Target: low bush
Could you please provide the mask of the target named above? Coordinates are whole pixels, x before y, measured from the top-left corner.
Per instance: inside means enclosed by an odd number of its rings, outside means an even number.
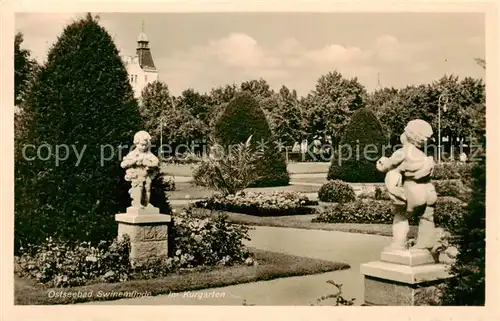
[[[312,222],[341,223],[357,223],[380,224],[392,224],[393,219],[392,208],[392,202],[384,200],[360,199],[353,202],[336,204],[326,209],[317,216]],[[455,198],[449,197],[438,198],[435,210],[434,217],[435,224],[446,229],[456,225],[457,220],[464,215],[465,211],[463,202]],[[418,217],[410,217],[410,224],[414,225],[418,225]]]
[[[340,180],[331,180],[323,185],[318,192],[318,197],[320,201],[325,202],[335,202],[342,203],[354,201],[356,198],[353,188],[349,184],[344,182]]]
[[[435,165],[433,172],[433,179],[437,180],[456,179],[470,179],[472,173],[472,169],[474,165],[473,161],[468,163],[459,162],[442,162]]]
[[[250,192],[246,193],[242,192],[232,195],[223,196],[221,195],[215,195],[206,200],[196,202],[194,207],[216,210],[241,213],[253,215],[266,216],[279,216],[286,215],[309,214],[314,212],[314,209],[308,206],[318,204],[317,202],[309,200],[306,196],[296,192],[282,191],[276,191],[272,193],[256,193]]]
[[[200,266],[231,265],[241,263],[248,259],[250,254],[245,247],[243,243],[244,240],[250,240],[248,233],[248,227],[229,223],[226,214],[221,213],[202,219],[194,217],[189,210],[183,210],[181,213],[173,216],[174,225],[172,230],[173,250],[175,257],[180,257],[180,263],[183,268],[187,268]]]
[[[189,212],[185,211],[180,214],[173,216],[173,223],[170,237],[173,244],[170,257],[143,265],[139,265],[132,268],[129,262],[130,244],[128,237],[110,242],[104,241],[95,246],[88,242],[71,243],[49,238],[43,244],[24,249],[21,255],[15,257],[15,273],[22,277],[33,279],[40,283],[53,287],[67,287],[83,285],[100,282],[119,282],[134,279],[145,279],[163,276],[181,269],[188,269],[219,265],[254,264],[253,258],[244,246],[243,241],[249,239],[247,227],[229,223],[223,214],[216,215],[203,219],[194,218]]]
[[[472,194],[472,189],[468,186],[460,179],[447,179],[445,180],[439,180],[433,182],[438,196],[448,196],[455,197],[459,199],[464,201],[468,201]]]

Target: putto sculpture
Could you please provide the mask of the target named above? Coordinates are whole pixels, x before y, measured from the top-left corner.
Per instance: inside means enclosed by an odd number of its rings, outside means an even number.
[[[150,204],[151,184],[153,179],[157,172],[159,164],[159,160],[151,151],[151,136],[145,131],[139,131],[134,136],[133,142],[135,147],[131,152],[124,157],[120,166],[126,170],[125,180],[132,182],[129,193],[132,200],[131,207],[136,208],[154,207]]]
[[[433,132],[430,124],[420,119],[409,121],[400,139],[403,146],[392,154],[389,158],[381,156],[376,165],[378,170],[386,173],[385,182],[389,195],[393,202],[393,211],[394,215],[393,226],[393,240],[387,250],[405,250],[409,228],[409,218],[415,216],[419,217],[418,235],[413,249],[432,249],[435,243],[434,209],[437,199],[437,195],[431,180],[434,164],[433,158],[427,156],[423,151],[424,144],[432,137]]]

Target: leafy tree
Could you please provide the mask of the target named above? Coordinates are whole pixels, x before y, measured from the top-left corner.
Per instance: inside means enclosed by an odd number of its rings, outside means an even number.
[[[21,95],[29,80],[37,66],[37,64],[35,60],[31,58],[31,54],[29,50],[20,48],[24,39],[22,33],[18,32],[15,36],[14,47],[14,69],[15,105],[18,106],[21,102]]]
[[[290,91],[286,86],[282,86],[279,93],[275,94],[276,98],[276,106],[273,110],[269,112],[269,121],[272,131],[278,139],[280,139],[285,144],[289,145],[301,140],[302,137],[305,136],[304,129],[305,126],[304,121],[304,113],[297,97],[297,92],[294,90]]]
[[[139,110],[144,122],[144,130],[148,131],[153,137],[159,137],[160,133],[160,121],[162,116],[163,116],[173,109],[173,99],[167,85],[160,81],[155,81],[145,86],[142,92],[141,98],[141,102],[139,105]]]
[[[308,133],[312,136],[316,135],[327,136],[332,136],[334,143],[339,140],[354,111],[364,106],[364,102],[366,95],[366,89],[359,82],[357,78],[345,79],[339,72],[334,71],[320,77],[313,92],[303,101],[307,107]]]
[[[183,91],[180,97],[177,97],[176,103],[176,107],[185,110],[196,119],[199,119],[204,122],[207,122],[210,115],[211,107],[209,104],[209,96],[205,94],[201,94],[190,87],[189,89]]]
[[[289,178],[286,166],[286,161],[282,153],[278,151],[275,145],[275,140],[270,129],[263,111],[256,99],[249,92],[243,91],[236,94],[217,121],[214,127],[214,136],[217,142],[225,148],[231,148],[232,145],[236,145],[247,140],[251,135],[254,146],[263,148],[263,155],[257,166],[257,170],[260,174],[260,178],[253,186],[271,186],[288,185]]]
[[[482,80],[469,77],[460,80],[456,75],[445,76],[431,84],[407,87],[399,90],[395,96],[383,103],[376,113],[384,127],[391,137],[391,142],[397,144],[401,133],[409,120],[419,118],[428,121],[434,129],[436,140],[438,136],[439,120],[441,127],[441,137],[450,136],[450,143],[457,144],[457,141],[470,138],[479,139],[484,132],[485,124],[485,86]],[[441,119],[438,118],[440,103],[441,98]]]
[[[274,93],[274,92],[270,87],[266,80],[265,80],[261,78],[258,80],[252,80],[243,82],[240,86],[241,91],[246,91],[251,93],[253,97],[259,101],[266,98],[270,98]]]
[[[112,38],[104,28],[99,25],[95,18],[89,15],[68,25],[49,52],[47,62],[43,65],[26,98],[31,114],[23,135],[16,139],[15,166],[15,241],[16,249],[28,243],[40,243],[48,236],[74,241],[98,241],[114,238],[116,234],[115,214],[123,212],[130,203],[128,192],[130,185],[124,179],[124,171],[119,167],[118,150],[120,146],[130,146],[134,133],[142,128],[142,122],[125,69]],[[67,150],[60,148],[60,157],[65,159],[56,163],[55,146],[68,146]],[[103,146],[107,146],[105,156],[109,157],[111,148],[116,154],[110,161],[101,156]],[[44,152],[37,157],[36,149],[45,144]],[[45,158],[49,145],[53,152]],[[80,152],[79,157],[73,150]]]
[[[376,162],[383,154],[383,146],[387,145],[387,139],[380,123],[373,113],[367,109],[363,108],[356,111],[353,115],[351,120],[346,128],[339,147],[334,156],[327,176],[328,180],[332,180],[339,179],[348,182],[379,182],[383,181],[384,177],[383,173],[378,172],[376,168]]]

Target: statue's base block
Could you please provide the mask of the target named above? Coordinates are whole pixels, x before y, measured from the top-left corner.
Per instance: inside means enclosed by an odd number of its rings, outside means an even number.
[[[383,252],[381,255],[381,261],[376,261],[367,263],[361,265],[361,272],[365,277],[365,292],[364,297],[365,305],[400,306],[428,305],[429,300],[433,295],[437,295],[437,286],[445,281],[450,275],[445,264],[436,263],[435,259],[428,250],[410,250],[406,251]]]
[[[131,245],[130,256],[130,260],[132,265],[144,264],[168,257],[168,241],[169,227],[171,220],[171,215],[160,214],[157,208],[128,208],[127,213],[115,215],[115,219],[118,223],[118,238],[122,238],[126,233],[130,238]]]

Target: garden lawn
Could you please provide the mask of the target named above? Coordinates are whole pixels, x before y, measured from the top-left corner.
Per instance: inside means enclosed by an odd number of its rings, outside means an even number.
[[[266,217],[230,212],[225,212],[228,216],[228,221],[233,223],[246,225],[257,226],[282,227],[287,228],[312,229],[318,230],[337,231],[355,233],[370,234],[386,236],[392,236],[392,224],[371,224],[349,223],[333,223],[311,222],[313,218],[317,217],[317,214],[282,216],[274,216]],[[210,210],[198,209],[193,210],[193,215],[202,218],[210,214]],[[411,226],[409,236],[414,237],[416,236],[417,226]]]
[[[279,278],[313,274],[342,270],[350,268],[348,264],[308,258],[254,249],[250,249],[259,265],[247,266],[242,265],[229,267],[218,267],[200,271],[188,271],[174,274],[161,278],[145,280],[136,280],[117,283],[104,283],[68,288],[46,288],[42,286],[33,284],[31,280],[15,277],[14,304],[19,305],[45,305],[70,304],[94,301],[103,301],[120,299],[124,296],[114,295],[106,297],[98,294],[104,293],[127,292],[136,291],[140,293],[150,292],[152,296],[156,295],[196,290]],[[76,298],[69,295],[60,295],[50,298],[49,294],[53,290],[57,293],[92,293],[92,295]]]
[[[287,168],[290,174],[309,174],[324,173],[326,178],[329,169],[330,163],[331,162],[298,162],[294,163],[288,163]]]

